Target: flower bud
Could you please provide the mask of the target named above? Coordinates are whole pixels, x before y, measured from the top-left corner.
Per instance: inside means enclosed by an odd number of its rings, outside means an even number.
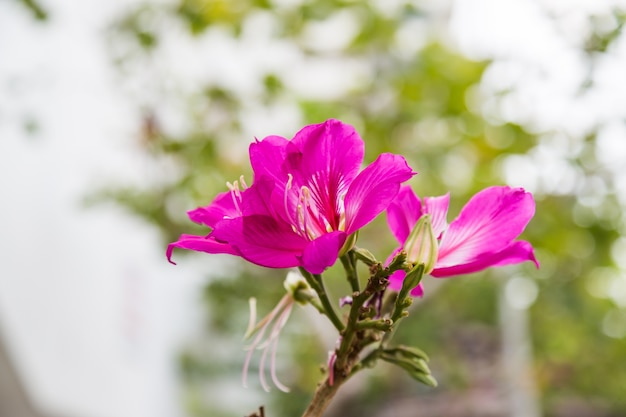
[[[296,301],[303,305],[307,303],[312,299],[316,297],[310,286],[304,278],[298,273],[294,271],[289,271],[285,280],[283,284],[288,294],[290,294],[293,298]]]
[[[438,242],[432,228],[431,219],[431,214],[422,215],[412,230],[405,244],[404,249],[407,254],[407,261],[415,265],[424,264],[424,274],[428,274],[434,269],[438,256]]]
[[[378,263],[378,262],[375,257],[369,250],[362,248],[355,248],[354,252],[357,258],[362,261],[368,266],[372,266]]]

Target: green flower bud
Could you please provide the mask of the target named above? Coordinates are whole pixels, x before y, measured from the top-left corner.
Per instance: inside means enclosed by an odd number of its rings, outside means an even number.
[[[354,252],[357,258],[362,261],[368,266],[372,266],[378,263],[378,262],[375,257],[369,250],[362,248],[356,248],[355,247]]]
[[[430,273],[435,267],[438,255],[438,242],[432,228],[431,219],[431,214],[426,214],[421,216],[405,243],[404,249],[407,254],[407,261],[415,265],[424,264],[424,274]]]
[[[288,294],[290,294],[293,298],[296,301],[303,305],[309,302],[315,298],[315,294],[312,290],[310,286],[304,278],[298,273],[293,271],[289,271],[283,284]]]

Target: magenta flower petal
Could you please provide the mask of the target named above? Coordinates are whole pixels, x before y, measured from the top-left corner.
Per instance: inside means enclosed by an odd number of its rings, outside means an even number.
[[[448,228],[447,215],[449,204],[449,194],[436,197],[425,197],[422,205],[423,209],[422,214],[431,214],[432,227],[434,235],[438,238],[442,237],[443,232]]]
[[[314,273],[319,273],[334,263],[347,236],[366,224],[386,208],[398,192],[400,183],[410,178],[413,174],[403,157],[385,154],[359,174],[364,152],[363,142],[352,126],[332,119],[320,124],[307,126],[299,131],[291,141],[279,136],[270,136],[251,144],[249,149],[254,178],[252,186],[234,183],[230,192],[220,194],[210,205],[189,212],[190,219],[214,229],[209,236],[214,242],[226,245],[233,253],[259,265],[275,268],[301,266]]]
[[[448,225],[446,220],[449,203],[449,194],[437,197],[425,197],[423,204],[419,198],[409,186],[403,186],[396,197],[392,201],[387,210],[387,219],[389,227],[399,243],[403,244],[408,237],[412,229],[423,214],[431,214],[433,233],[439,238]]]
[[[408,237],[413,227],[414,227],[422,213],[421,202],[412,189],[408,186],[403,186],[390,204],[387,210],[387,221],[390,229],[400,244],[404,243]]]
[[[286,158],[286,147],[289,141],[281,136],[268,136],[261,141],[257,141],[252,143],[249,148],[249,153],[251,165],[254,173],[255,181],[262,177],[267,177],[272,179],[283,188],[287,182],[287,174],[284,170],[284,162]]]
[[[320,124],[306,126],[297,133],[287,147],[286,170],[297,175],[301,178],[294,178],[302,186],[311,179],[315,179],[321,184],[333,184],[339,190],[345,190],[358,173],[364,157],[364,143],[353,127],[333,119]],[[324,188],[320,187],[320,194],[325,194]]]
[[[535,205],[532,195],[520,188],[502,187],[489,187],[474,195],[462,210],[459,216],[448,227],[446,219],[449,202],[449,195],[424,198],[420,205],[420,199],[410,190],[404,188],[389,206],[388,213],[388,225],[404,247],[412,229],[418,222],[420,215],[431,214],[434,235],[440,235],[438,258],[431,275],[435,277],[446,277],[477,272],[489,267],[507,265],[530,261],[539,266],[530,243],[515,240],[523,231],[535,212]],[[390,288],[399,289],[405,276],[404,272],[396,272],[390,278]]]
[[[170,243],[167,248],[166,255],[170,263],[175,264],[171,259],[174,248],[179,248],[215,254],[224,254],[239,255],[235,248],[226,243],[222,243],[217,241],[211,237],[199,236],[183,234],[180,237],[178,241]]]
[[[388,288],[397,291],[401,291],[403,281],[406,275],[405,271],[400,270],[395,272],[389,276],[389,284]],[[410,291],[410,295],[414,297],[423,297],[424,293],[423,288],[423,284],[421,283]]]
[[[284,268],[300,266],[299,256],[308,244],[308,240],[294,233],[291,226],[272,217],[261,215],[252,215],[224,220],[217,224],[210,236],[221,242],[226,242],[237,250],[238,254],[247,260],[258,265],[273,268]]]
[[[414,297],[423,297],[424,294],[423,285],[421,282],[419,285],[414,288],[410,291],[410,295]]]
[[[364,156],[364,143],[353,127],[332,119],[320,124],[307,126],[298,132],[287,147],[287,154],[285,162],[285,173],[293,176],[293,185],[296,190],[306,187],[310,192],[312,203],[312,215],[318,218],[318,226],[326,225],[332,230],[339,230],[342,226],[342,215],[343,209],[342,199],[354,179],[358,173]]]
[[[534,214],[535,206],[532,195],[520,188],[500,187],[490,187],[474,195],[462,210],[459,216],[451,224],[441,240],[439,250],[439,256],[436,269],[445,268],[465,264],[473,264],[481,261],[485,254],[499,253],[508,248],[524,229]]]
[[[401,183],[405,182],[415,174],[402,156],[386,153],[380,155],[373,163],[368,166],[357,176],[348,189],[345,199],[346,232],[350,234],[372,221],[375,217],[386,209],[399,192]]]
[[[535,257],[533,249],[530,243],[525,241],[516,241],[501,251],[494,253],[484,253],[479,257],[473,261],[462,264],[445,267],[439,267],[432,271],[432,276],[441,278],[477,272],[489,267],[498,266],[504,266],[519,263],[526,261],[532,261],[539,268],[539,264]]]
[[[322,236],[309,243],[303,252],[302,259],[302,266],[308,271],[314,274],[320,274],[328,267],[333,265],[337,259],[340,250],[344,244],[347,236],[346,232],[335,231]]]
[[[205,207],[200,207],[196,209],[192,210],[187,213],[189,218],[194,222],[200,224],[213,228],[215,224],[226,217],[233,218],[241,215],[240,209],[236,206],[233,198],[232,191],[229,191],[218,194],[211,204]]]

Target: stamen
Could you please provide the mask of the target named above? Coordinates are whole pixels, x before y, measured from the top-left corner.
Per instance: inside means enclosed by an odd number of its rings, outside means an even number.
[[[249,330],[245,333],[249,338],[256,330],[258,333],[250,345],[245,348],[247,351],[242,373],[242,385],[247,389],[247,375],[252,356],[255,350],[260,349],[264,349],[259,365],[259,370],[261,383],[264,390],[269,391],[269,387],[265,379],[264,372],[264,363],[268,348],[272,341],[277,338],[280,331],[287,321],[289,314],[284,314],[290,312],[293,305],[293,298],[287,293],[279,302],[274,309],[257,324],[251,331]],[[278,319],[274,324],[267,340],[263,342],[263,337],[272,322],[279,315]],[[256,299],[250,298],[251,312],[252,318],[252,306],[256,307]]]
[[[288,303],[280,314],[273,326],[269,336],[265,342],[258,346],[258,348],[263,350],[259,366],[259,376],[262,387],[266,392],[270,392],[270,388],[265,377],[265,360],[267,356],[267,353],[271,351],[270,358],[270,374],[275,385],[283,392],[288,392],[289,388],[282,384],[278,379],[276,375],[276,363],[275,358],[280,332],[285,325],[290,315],[293,305],[293,298],[290,297]]]
[[[301,201],[303,204],[303,209],[301,215],[304,233],[310,238],[313,239],[314,237],[310,231],[308,226],[309,220],[308,216],[311,196],[309,188],[306,186],[301,186]]]
[[[276,355],[278,342],[281,331],[284,327],[290,316],[293,305],[293,298],[292,301],[284,310],[277,320],[272,330],[269,340],[271,343],[267,348],[267,350],[271,349],[270,370],[272,381],[278,389],[284,392],[289,392],[289,388],[282,384],[278,379],[276,373]]]
[[[246,339],[250,337],[254,331],[255,330],[256,316],[257,311],[256,310],[256,298],[252,296],[249,300],[249,304],[250,312],[249,321],[247,329],[244,335],[244,339]]]
[[[259,377],[261,385],[264,390],[264,391],[269,392],[270,390],[269,384],[267,382],[265,378],[264,365],[266,356],[268,349],[264,349],[260,360],[259,367]]]
[[[246,190],[248,188],[247,183],[246,183],[243,175],[241,175],[239,179],[241,185],[243,190]]]
[[[293,177],[291,174],[288,174],[288,180],[285,186],[284,193],[284,209],[290,224],[295,228],[296,233],[299,233],[296,227],[297,223],[293,218],[290,212],[288,202],[289,191],[290,191],[292,187]]]
[[[239,189],[239,185],[237,181],[234,181],[234,183],[227,182],[226,184],[229,189],[231,192],[231,197],[234,205],[237,210],[237,211],[241,213],[241,211],[239,203],[241,200],[241,193]]]

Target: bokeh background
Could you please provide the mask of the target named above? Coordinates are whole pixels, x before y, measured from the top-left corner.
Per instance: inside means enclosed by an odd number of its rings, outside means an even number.
[[[426,349],[440,387],[429,390],[408,379],[399,369],[381,367],[363,373],[346,385],[329,411],[328,416],[409,416],[616,417],[626,415],[626,39],[622,31],[626,16],[626,2],[615,0],[171,0],[133,1],[3,0],[0,7],[0,417],[220,417],[248,415],[265,404],[267,416],[298,416],[321,376],[319,368],[335,341],[332,328],[313,311],[298,309],[288,323],[280,344],[280,377],[293,391],[264,393],[256,383],[242,390],[240,376],[249,296],[257,296],[260,311],[269,311],[282,295],[285,272],[250,266],[234,258],[175,252],[176,267],[165,262],[164,247],[181,233],[204,233],[186,219],[185,211],[206,203],[242,174],[250,179],[247,146],[254,138],[276,133],[290,138],[301,126],[334,117],[354,125],[366,142],[366,163],[382,152],[402,153],[419,174],[411,183],[421,196],[451,193],[450,221],[473,193],[494,183],[525,187],[536,196],[537,213],[522,237],[535,245],[541,269],[526,264],[447,280],[426,279],[426,297],[415,304],[397,339]],[[361,234],[359,243],[383,260],[395,245],[382,216]],[[348,292],[338,269],[327,273],[334,297]]]

